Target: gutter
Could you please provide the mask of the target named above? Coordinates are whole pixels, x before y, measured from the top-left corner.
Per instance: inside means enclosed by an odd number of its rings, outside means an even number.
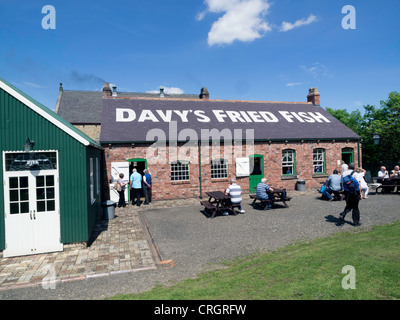
[[[200,195],[200,199],[202,199],[203,198],[202,193],[202,184],[201,167],[201,142],[199,139],[198,144],[198,151],[199,173],[199,179]]]

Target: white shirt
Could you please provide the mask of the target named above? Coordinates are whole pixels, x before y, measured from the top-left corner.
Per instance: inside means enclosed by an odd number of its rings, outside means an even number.
[[[361,188],[367,188],[368,186],[364,179],[364,172],[359,173],[355,172],[353,175],[354,178],[358,181],[361,186]]]
[[[345,171],[342,173],[342,178],[352,173],[354,170],[351,170],[349,169]]]
[[[387,171],[386,173],[381,171],[381,169],[378,173],[378,177],[381,178],[389,178]]]

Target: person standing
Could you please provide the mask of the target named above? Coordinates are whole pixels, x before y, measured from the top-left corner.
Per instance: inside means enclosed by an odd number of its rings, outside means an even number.
[[[131,191],[132,205],[134,205],[135,203],[135,198],[137,199],[136,202],[136,206],[140,206],[140,199],[142,187],[142,176],[138,173],[136,168],[135,167],[132,171],[132,173],[130,179],[130,189],[132,192]]]
[[[356,171],[353,176],[356,178],[360,185],[361,192],[361,199],[366,199],[369,197],[367,197],[369,190],[368,184],[366,182],[364,178],[366,172],[365,169],[359,168],[357,168]],[[364,194],[364,195],[362,194],[363,192]]]
[[[231,200],[230,198],[232,204],[239,204],[239,209],[241,213],[245,213],[245,212],[242,208],[241,201],[242,203],[242,199],[241,196],[242,190],[240,186],[236,184],[236,179],[234,178],[231,179],[231,183],[228,187],[225,192],[226,195],[230,195],[231,196]]]
[[[351,210],[352,212],[353,226],[361,226],[360,219],[360,212],[358,207],[361,194],[360,186],[357,180],[353,176],[355,167],[354,163],[350,163],[348,169],[352,171],[348,174],[345,174],[342,178],[342,183],[344,191],[346,204],[344,211],[340,213],[339,222],[341,224],[343,224],[346,216]]]
[[[143,188],[145,199],[145,203],[143,204],[148,205],[151,201],[151,194],[152,186],[151,175],[150,171],[146,169],[142,172],[144,173],[143,180]]]
[[[121,190],[119,191],[117,191],[119,195],[119,200],[118,205],[119,209],[121,207],[126,207],[125,194],[126,184],[123,179],[125,174],[121,173],[119,175],[119,178],[117,182],[121,187]]]

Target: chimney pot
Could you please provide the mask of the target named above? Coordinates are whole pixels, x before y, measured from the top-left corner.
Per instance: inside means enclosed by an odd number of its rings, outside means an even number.
[[[320,93],[318,92],[318,88],[310,88],[309,90],[309,94],[307,96],[307,102],[310,102],[314,104],[312,105],[319,106],[320,106]]]
[[[63,92],[63,87],[61,82],[60,84],[59,91],[62,92]]]
[[[164,98],[165,97],[164,92],[164,88],[162,87],[160,87],[160,98]]]
[[[201,92],[199,96],[200,99],[205,100],[209,100],[209,91],[208,93],[207,87],[203,87],[202,89],[201,87]]]
[[[115,84],[113,84],[112,87],[113,91],[112,89],[112,96],[115,97],[117,96],[117,88]]]
[[[103,92],[103,97],[112,96],[112,92],[110,86],[108,82],[105,82],[105,83],[102,90]]]

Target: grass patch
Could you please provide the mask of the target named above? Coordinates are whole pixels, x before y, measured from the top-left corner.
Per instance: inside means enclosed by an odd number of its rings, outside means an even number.
[[[391,224],[373,227],[369,230],[342,232],[326,238],[296,244],[268,253],[262,253],[228,262],[226,262],[227,268],[204,273],[195,279],[189,279],[168,287],[158,286],[147,292],[139,294],[119,295],[112,298],[119,300],[131,299],[136,300],[241,300],[303,299],[308,300],[320,299],[327,300],[367,300],[400,299],[400,221]],[[354,266],[356,274],[356,288],[345,290],[342,286],[342,279],[347,275],[342,273],[342,268],[347,265]]]

